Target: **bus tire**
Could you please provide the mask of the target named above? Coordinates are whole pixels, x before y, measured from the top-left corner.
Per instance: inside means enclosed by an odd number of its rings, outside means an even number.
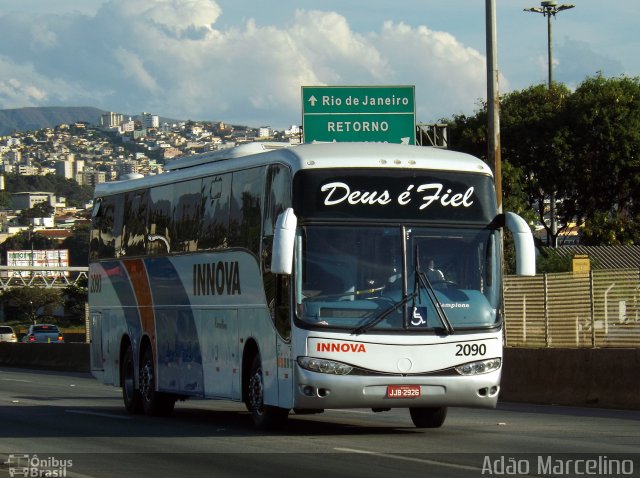
[[[143,410],[146,415],[153,416],[167,416],[171,414],[175,406],[176,396],[156,391],[156,374],[153,355],[151,347],[146,347],[140,366],[139,382],[140,380],[140,392]]]
[[[258,429],[271,431],[275,430],[279,430],[283,428],[288,416],[289,410],[282,408],[264,404],[264,389],[263,374],[260,357],[256,354],[253,359],[250,373],[247,385],[247,397],[246,402],[247,408],[251,414],[254,424]]]
[[[135,366],[133,358],[133,350],[131,345],[129,345],[123,357],[121,368],[121,381],[124,406],[128,413],[133,414],[139,414],[143,412],[142,399],[139,389],[136,387],[135,374]]]
[[[429,408],[410,408],[409,411],[413,424],[418,428],[438,428],[442,426],[447,416],[447,407],[431,407]]]

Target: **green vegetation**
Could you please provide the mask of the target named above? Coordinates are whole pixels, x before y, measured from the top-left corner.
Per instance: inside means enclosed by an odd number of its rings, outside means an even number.
[[[92,197],[94,189],[89,186],[80,186],[76,181],[58,176],[54,175],[40,176],[25,176],[17,174],[6,174],[6,192],[8,194],[17,192],[34,191],[53,192],[57,196],[66,198],[68,206],[75,207],[83,207]],[[0,196],[0,201],[6,203],[6,199]]]
[[[32,208],[21,211],[17,218],[18,223],[21,225],[27,226],[31,224],[29,219],[37,218],[52,217],[56,209],[47,202],[40,202],[33,206]]]
[[[550,225],[545,222],[549,198],[555,196],[557,200],[558,235],[573,223],[584,226],[583,244],[596,245],[640,244],[640,202],[637,197],[640,186],[640,78],[605,78],[599,75],[586,79],[573,93],[563,84],[555,84],[550,91],[546,85],[538,85],[504,95],[501,99],[500,114],[504,209],[516,212],[529,220],[536,220],[551,234]],[[486,103],[472,116],[454,116],[449,123],[449,147],[487,158],[487,119]]]
[[[84,326],[85,320],[85,305],[87,301],[87,286],[71,286],[61,289],[47,289],[39,287],[15,287],[5,291],[0,296],[0,306],[4,311],[6,323],[10,325],[27,326],[35,322],[44,323],[53,323],[65,327],[77,327]],[[53,315],[60,308],[64,308],[64,316]]]

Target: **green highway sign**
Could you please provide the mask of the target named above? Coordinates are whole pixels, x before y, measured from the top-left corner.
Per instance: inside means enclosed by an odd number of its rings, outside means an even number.
[[[304,142],[318,141],[329,142],[379,142],[415,144],[415,86],[334,86],[324,87],[316,86],[310,87],[302,86],[303,131]]]

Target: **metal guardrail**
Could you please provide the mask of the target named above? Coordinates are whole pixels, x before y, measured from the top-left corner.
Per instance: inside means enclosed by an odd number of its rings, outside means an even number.
[[[506,276],[504,285],[505,345],[513,347],[569,347],[584,348],[615,347],[640,348],[640,269],[597,270],[586,273],[559,273],[538,275],[534,277]]]
[[[13,287],[28,287],[57,288],[63,288],[73,285],[78,285],[83,282],[86,284],[88,273],[88,267],[58,267],[22,266],[18,267],[14,266],[0,266],[0,290],[4,291]]]

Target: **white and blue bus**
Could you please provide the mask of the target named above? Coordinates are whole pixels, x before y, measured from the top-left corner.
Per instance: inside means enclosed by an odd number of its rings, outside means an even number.
[[[122,387],[124,403],[128,412],[161,415],[171,413],[177,400],[195,397],[244,401],[258,427],[268,429],[282,427],[289,413],[316,413],[326,409],[367,408],[377,411],[406,407],[416,427],[441,427],[449,406],[495,407],[499,393],[502,362],[502,228],[506,225],[514,234],[518,274],[535,274],[533,239],[526,223],[513,213],[499,214],[491,171],[483,161],[465,154],[419,146],[358,143],[324,143],[275,148],[273,144],[257,143],[173,161],[161,175],[100,184],[95,191],[91,237],[89,290],[92,374],[104,383]]]

